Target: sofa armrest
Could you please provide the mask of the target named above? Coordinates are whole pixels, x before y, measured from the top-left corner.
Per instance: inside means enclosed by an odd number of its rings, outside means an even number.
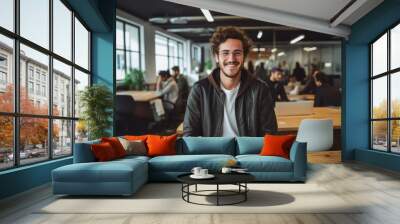
[[[306,180],[307,162],[307,143],[303,142],[299,142],[295,141],[292,146],[290,152],[290,159],[293,163],[294,168],[293,173],[293,177],[295,181],[304,181]]]
[[[74,148],[73,159],[73,163],[78,163],[95,162],[96,160],[91,150],[91,145],[94,144],[100,143],[99,139],[94,141],[92,141],[80,143],[75,143]]]

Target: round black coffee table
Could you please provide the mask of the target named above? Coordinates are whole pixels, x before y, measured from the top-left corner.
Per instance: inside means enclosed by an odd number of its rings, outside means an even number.
[[[211,179],[194,179],[190,177],[191,173],[188,174],[183,174],[178,176],[176,179],[182,183],[182,189],[181,187],[182,195],[182,199],[187,202],[190,203],[202,205],[217,205],[217,206],[238,204],[247,200],[247,193],[249,190],[246,184],[255,180],[255,178],[253,175],[246,173],[233,173],[225,174],[219,173],[213,174],[215,177]],[[197,203],[190,200],[190,196],[216,197],[216,204],[207,204]],[[229,203],[220,203],[221,197],[231,197],[234,196],[241,196],[239,200]],[[216,185],[216,190],[198,190],[196,185]],[[238,186],[237,190],[228,190],[220,189],[220,185],[234,185]],[[190,186],[195,185],[195,191],[190,191]],[[215,194],[206,194],[204,193],[215,192]]]

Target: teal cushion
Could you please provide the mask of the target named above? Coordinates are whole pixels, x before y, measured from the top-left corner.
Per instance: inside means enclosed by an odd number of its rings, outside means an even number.
[[[79,143],[75,143],[74,147],[73,160],[74,163],[80,163],[91,162],[95,162],[96,160],[91,150],[91,145],[94,144],[99,144],[100,142],[100,140],[94,140],[92,141],[83,142]]]
[[[139,172],[147,172],[147,165],[145,161],[131,159],[130,161],[126,160],[119,160],[104,162],[78,163],[67,165],[56,169],[52,171],[53,177],[53,181],[66,182],[128,182],[132,181],[132,177],[134,173]]]
[[[262,137],[238,137],[236,138],[237,144],[236,155],[253,154],[258,154],[260,153],[263,146],[264,140],[264,138]]]
[[[282,157],[272,156],[249,155],[239,155],[235,157],[238,161],[241,168],[247,168],[249,172],[292,172],[293,170],[293,163],[292,161]]]
[[[165,156],[161,156],[155,157],[149,160],[149,170],[152,172],[156,171],[171,172],[169,171],[178,172],[190,172],[193,167],[202,167],[214,172],[219,171],[222,167],[226,165],[228,160],[236,158],[230,155],[219,155],[213,154],[211,155],[181,155]]]
[[[182,137],[182,154],[192,155],[205,154],[219,154],[234,155],[235,151],[235,139],[232,137]]]

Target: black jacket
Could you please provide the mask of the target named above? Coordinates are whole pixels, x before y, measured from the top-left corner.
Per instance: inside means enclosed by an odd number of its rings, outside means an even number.
[[[220,70],[216,69],[208,77],[195,83],[190,93],[188,100],[184,121],[183,136],[222,136],[223,130],[223,114],[224,109],[225,95],[220,86]],[[267,133],[274,133],[277,129],[277,122],[273,107],[274,103],[268,85],[258,79],[253,75],[249,74],[246,70],[242,70],[240,88],[235,103],[235,111],[238,130],[240,136],[263,136]]]

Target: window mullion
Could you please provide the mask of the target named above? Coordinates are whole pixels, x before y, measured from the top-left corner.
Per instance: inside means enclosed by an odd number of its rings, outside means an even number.
[[[388,98],[387,102],[388,118],[392,118],[391,107],[391,75],[389,72],[387,75],[387,98]],[[387,33],[387,71],[391,70],[390,69],[390,29]],[[387,129],[388,141],[388,152],[391,152],[392,139],[391,138],[392,121],[390,120],[389,120],[387,125],[388,125]]]
[[[14,79],[14,110],[15,114],[19,114],[20,110],[19,104],[20,92],[20,82],[19,78],[20,68],[20,54],[19,39],[15,37],[14,42]],[[13,136],[14,140],[14,166],[19,166],[20,162],[19,148],[20,124],[20,118],[14,115],[14,132]],[[20,0],[14,0],[14,30],[18,36],[20,31],[19,27],[20,23],[19,16]]]
[[[49,91],[47,95],[49,99],[49,107],[48,111],[50,118],[48,121],[48,145],[49,159],[53,159],[53,143],[52,145],[53,137],[52,139],[53,131],[53,118],[52,120],[53,112],[53,96],[52,92],[53,88],[53,58],[50,54],[49,57],[49,62],[48,81],[49,85],[48,86],[48,91]],[[49,48],[50,52],[53,52],[53,0],[49,0]]]

